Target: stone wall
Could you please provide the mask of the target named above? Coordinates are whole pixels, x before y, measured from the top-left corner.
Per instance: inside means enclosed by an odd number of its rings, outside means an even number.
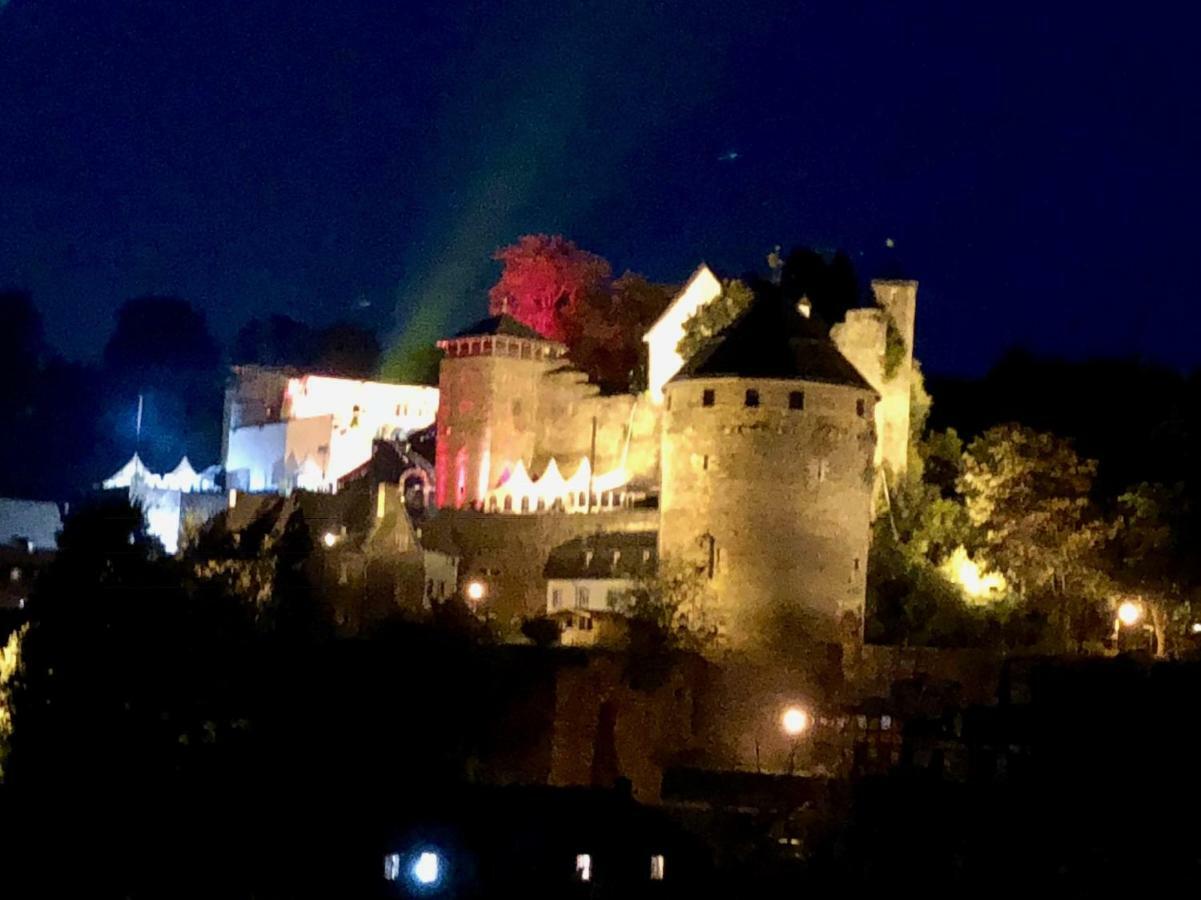
[[[654,531],[659,524],[656,510],[623,510],[605,513],[575,514],[552,512],[523,515],[444,509],[423,525],[422,541],[428,547],[456,552],[460,559],[460,582],[478,577],[486,586],[486,609],[505,633],[517,633],[522,617],[543,614],[546,607],[546,582],[542,573],[552,548],[571,539],[600,531]]]
[[[868,550],[874,447],[873,396],[869,390],[809,382],[720,378],[679,380],[668,385],[662,444],[660,557],[689,559],[711,571],[712,583],[733,646],[758,644],[780,614],[813,617],[812,625],[834,638],[849,614],[862,623]],[[803,391],[803,409],[790,409],[790,393]],[[746,390],[759,391],[758,407],[745,406]],[[714,391],[714,404],[706,408],[701,401],[705,390]]]
[[[829,335],[839,349],[881,397],[875,411],[877,435],[876,466],[885,465],[894,475],[903,472],[907,466],[917,283],[912,281],[872,281],[872,287],[878,306],[849,311],[844,321],[832,327]],[[903,359],[891,377],[885,377],[885,360],[887,327],[890,316],[905,344]]]

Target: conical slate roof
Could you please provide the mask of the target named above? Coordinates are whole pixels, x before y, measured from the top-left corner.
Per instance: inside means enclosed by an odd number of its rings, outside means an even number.
[[[870,391],[870,386],[830,339],[826,328],[819,320],[800,314],[796,304],[783,299],[777,292],[768,290],[761,293],[740,317],[688,362],[673,379],[724,377],[801,380],[844,385]]]

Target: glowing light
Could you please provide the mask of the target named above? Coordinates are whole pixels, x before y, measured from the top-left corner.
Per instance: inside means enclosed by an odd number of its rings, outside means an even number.
[[[986,573],[979,564],[972,560],[963,546],[959,546],[943,564],[941,568],[944,573],[959,586],[969,598],[978,600],[992,598],[1004,593],[1007,588],[1007,582],[1002,574],[995,572]]]
[[[1194,634],[1201,634],[1201,622],[1194,622],[1191,627],[1191,632]]]
[[[483,600],[487,592],[486,586],[482,581],[476,580],[471,580],[466,587],[466,594],[469,600],[476,602]]]
[[[338,536],[333,532],[326,532],[323,536],[323,542],[325,546],[331,548],[335,546],[338,540]]]
[[[584,853],[576,855],[576,864],[575,868],[577,879],[583,882],[587,882],[591,880],[591,858],[590,854]]]
[[[659,881],[664,879],[665,869],[665,862],[663,854],[653,854],[650,859],[650,880]]]
[[[400,874],[400,854],[396,853],[391,853],[384,856],[384,878],[388,881],[397,881]]]
[[[793,706],[786,708],[781,717],[781,726],[786,735],[793,737],[797,737],[808,729],[810,725],[810,717],[808,713],[799,707]]]
[[[1119,606],[1117,612],[1117,617],[1120,623],[1126,627],[1131,627],[1139,623],[1143,617],[1144,613],[1142,605],[1133,601],[1124,601]]]
[[[426,886],[433,885],[438,881],[440,874],[440,860],[438,854],[427,851],[420,854],[412,867],[412,873],[415,880],[420,884]]]

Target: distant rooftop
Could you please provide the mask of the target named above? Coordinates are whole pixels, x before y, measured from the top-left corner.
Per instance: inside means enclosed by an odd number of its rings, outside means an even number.
[[[57,535],[62,526],[58,505],[52,502],[0,498],[0,547],[30,542],[35,550],[54,550],[57,546]]]

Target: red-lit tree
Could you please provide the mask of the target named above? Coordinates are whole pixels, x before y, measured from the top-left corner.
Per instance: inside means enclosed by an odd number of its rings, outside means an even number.
[[[580,312],[581,306],[589,300],[607,294],[611,271],[609,263],[600,257],[578,248],[575,243],[559,235],[525,235],[514,244],[497,250],[493,257],[505,265],[501,277],[488,293],[492,315],[507,313],[552,340],[566,341],[573,330],[572,321]]]

